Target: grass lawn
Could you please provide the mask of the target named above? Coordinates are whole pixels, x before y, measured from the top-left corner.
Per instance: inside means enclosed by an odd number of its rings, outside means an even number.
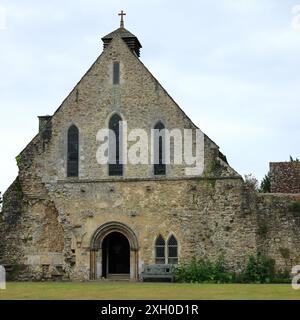
[[[294,290],[289,284],[272,284],[268,285],[262,284],[191,284],[157,283],[135,283],[101,282],[46,282],[41,283],[25,282],[8,282],[6,290],[0,290],[0,299],[44,299],[48,300],[55,299],[74,299],[119,300],[126,299],[130,300],[149,299],[214,299],[300,299],[300,290]]]

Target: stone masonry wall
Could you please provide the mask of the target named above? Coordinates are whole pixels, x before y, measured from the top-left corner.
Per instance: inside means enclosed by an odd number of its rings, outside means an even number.
[[[296,195],[270,194],[258,194],[256,203],[257,209],[257,250],[274,259],[275,259],[277,267],[283,270],[285,269],[290,272],[293,266],[300,264],[300,253],[299,249],[300,239],[300,194]]]
[[[98,182],[62,181],[57,184],[47,184],[48,200],[25,203],[19,219],[9,228],[10,218],[6,215],[6,228],[1,240],[7,244],[1,262],[8,265],[24,266],[19,275],[18,279],[57,279],[88,280],[90,275],[90,259],[91,239],[98,228],[108,222],[115,221],[122,223],[131,228],[137,237],[139,245],[139,272],[141,272],[143,264],[154,264],[154,244],[156,237],[160,234],[166,239],[173,233],[177,239],[179,246],[179,262],[189,262],[192,258],[207,257],[214,260],[222,254],[233,270],[239,270],[245,265],[248,255],[260,252],[275,259],[278,269],[287,269],[300,262],[300,256],[297,250],[300,243],[300,226],[299,213],[293,211],[292,203],[298,198],[254,193],[246,189],[241,178],[223,178],[159,179],[155,181],[142,179],[119,181],[110,180]]]
[[[300,162],[293,161],[295,162],[276,162],[270,163],[270,171],[271,193],[300,193]]]
[[[90,239],[93,233],[104,223],[115,220],[125,222],[139,234],[147,234],[148,230],[153,230],[161,224],[158,216],[166,220],[165,234],[172,225],[177,225],[180,243],[183,247],[183,258],[188,258],[192,247],[182,237],[191,237],[188,232],[180,237],[179,224],[175,222],[177,213],[168,208],[180,191],[185,175],[183,165],[167,165],[167,177],[160,180],[153,177],[153,166],[126,164],[124,177],[108,177],[107,166],[98,164],[96,160],[97,143],[96,136],[99,129],[107,127],[109,116],[117,111],[128,124],[128,130],[139,127],[149,132],[158,120],[162,120],[168,129],[179,128],[192,129],[194,125],[138,59],[130,51],[121,38],[116,37],[66,99],[61,106],[17,158],[19,173],[18,181],[22,192],[22,201],[17,202],[16,194],[8,190],[5,195],[6,202],[3,212],[4,222],[0,225],[5,231],[0,236],[5,246],[1,253],[1,262],[7,265],[26,266],[28,277],[34,279],[58,277],[77,279],[89,279]],[[223,176],[239,178],[235,171],[218,158],[218,146],[205,135],[205,176]],[[66,161],[67,131],[71,124],[75,124],[79,129],[80,160],[79,169],[79,178],[66,178]],[[153,261],[153,238],[140,238],[141,248],[140,261]],[[120,61],[121,71],[120,85],[113,86],[111,76],[111,67],[114,60]],[[149,191],[145,191],[144,179],[156,190],[154,199]],[[190,220],[192,205],[187,205],[187,224]],[[169,185],[167,181],[172,181],[172,193],[164,188]],[[145,207],[143,197],[150,202],[149,209]],[[18,218],[17,222],[12,228],[9,221]],[[138,212],[137,218],[131,221],[127,218],[133,216]],[[188,200],[184,200],[179,206],[185,207]],[[15,207],[6,203],[18,203]]]
[[[189,261],[195,257],[207,257],[214,259],[223,254],[233,269],[238,269],[244,264],[248,254],[256,252],[255,223],[256,216],[253,212],[245,210],[247,203],[243,182],[238,178],[200,179],[148,180],[85,182],[63,181],[57,184],[46,184],[50,199],[47,203],[38,201],[22,212],[18,227],[6,233],[4,240],[7,244],[6,257],[10,255],[15,244],[23,255],[15,261],[3,261],[7,264],[27,265],[26,273],[19,278],[38,279],[60,278],[78,280],[89,279],[90,271],[90,257],[91,239],[98,228],[105,223],[113,221],[121,222],[133,230],[139,242],[139,272],[141,272],[143,264],[151,264],[155,262],[154,245],[156,237],[160,234],[166,239],[172,234],[177,238],[179,246],[179,262]],[[9,235],[13,235],[20,242],[15,242]]]
[[[60,269],[63,264],[64,235],[62,227],[58,222],[58,216],[56,208],[49,199],[31,199],[24,194],[22,187],[22,183],[18,177],[12,185],[6,192],[3,197],[2,223],[0,223],[0,263],[6,267],[8,272],[8,279],[33,280],[38,280],[56,277],[63,278],[63,273],[58,272],[56,268]]]
[[[138,127],[150,132],[157,120],[161,120],[168,129],[190,129],[196,127],[148,71],[138,58],[132,54],[121,38],[116,36],[63,103],[28,146],[18,155],[19,177],[4,195],[3,213],[0,224],[0,263],[12,267],[17,279],[56,279],[89,280],[91,268],[91,242],[96,231],[108,222],[122,223],[133,231],[138,241],[138,273],[144,264],[154,263],[154,245],[156,237],[160,234],[166,239],[174,233],[179,245],[179,262],[189,261],[195,257],[207,257],[214,259],[223,254],[233,270],[239,270],[245,263],[248,255],[263,251],[277,260],[279,269],[286,266],[287,249],[293,263],[300,260],[296,249],[300,244],[298,219],[290,210],[290,199],[255,194],[246,188],[242,179],[229,165],[219,158],[219,147],[205,135],[204,144],[204,157],[205,169],[202,175],[190,177],[185,175],[185,165],[168,165],[166,177],[154,177],[152,164],[138,165],[126,164],[123,177],[108,177],[107,165],[99,165],[96,160],[97,145],[96,136],[99,129],[107,127],[109,116],[117,112],[128,122],[128,130]],[[67,130],[74,123],[79,129],[79,146],[80,161],[78,178],[66,178],[67,142]],[[112,85],[112,64],[115,60],[120,61],[121,74],[120,85]]]

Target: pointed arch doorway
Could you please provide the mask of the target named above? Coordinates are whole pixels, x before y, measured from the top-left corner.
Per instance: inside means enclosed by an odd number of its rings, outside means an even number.
[[[90,269],[90,279],[97,279],[105,278],[109,279],[125,279],[138,280],[138,241],[133,231],[127,225],[117,222],[110,222],[103,225],[96,230],[91,240]]]

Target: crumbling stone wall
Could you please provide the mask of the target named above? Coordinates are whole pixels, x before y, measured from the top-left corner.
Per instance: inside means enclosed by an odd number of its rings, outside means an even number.
[[[300,162],[296,161],[291,162],[270,162],[270,171],[271,193],[300,193]]]
[[[22,232],[21,219],[22,221],[22,213],[24,212],[25,202],[24,204],[23,194],[19,178],[16,178],[15,180],[3,196],[3,209],[1,214],[0,233],[0,260],[1,264],[7,265],[16,264],[21,264],[24,257],[24,253],[22,249],[22,242],[18,232]]]
[[[46,199],[36,199],[30,198],[24,194],[19,176],[3,196],[3,210],[1,216],[0,231],[0,264],[4,265],[8,272],[8,279],[13,280],[13,279],[28,280],[28,279],[39,280],[53,277],[53,269],[63,266],[62,258],[62,254],[64,246],[64,235],[62,227],[59,223],[57,212],[52,202]],[[44,272],[47,268],[48,273]]]
[[[154,242],[157,235],[161,233],[166,240],[173,233],[179,242],[179,262],[189,261],[195,257],[208,257],[215,260],[222,254],[233,270],[241,270],[250,254],[261,252],[270,257],[274,258],[278,269],[287,269],[300,262],[297,250],[300,243],[300,214],[293,204],[299,198],[278,196],[271,194],[257,194],[247,189],[240,177],[208,177],[184,179],[179,178],[167,179],[132,179],[96,181],[63,180],[56,183],[49,183],[45,185],[48,195],[48,200],[38,200],[25,204],[21,214],[13,228],[7,227],[9,219],[5,222],[6,227],[5,236],[2,240],[6,243],[5,258],[15,256],[15,260],[5,260],[6,264],[26,265],[26,269],[20,273],[19,279],[55,279],[88,280],[90,273],[90,259],[91,239],[98,227],[110,221],[118,221],[130,227],[137,236],[139,244],[139,272],[143,264],[154,264]]]
[[[299,249],[300,239],[300,195],[265,194],[259,194],[257,200],[257,246],[259,251],[275,259],[277,267],[282,270],[286,270],[291,271],[292,267],[300,263],[300,253]]]
[[[243,210],[244,186],[242,180],[237,178],[207,179],[203,178],[195,179],[168,179],[146,180],[142,179],[122,181],[107,181],[97,182],[91,181],[87,183],[62,181],[57,185],[47,185],[49,191],[60,213],[68,212],[64,217],[73,234],[74,239],[72,248],[76,254],[76,264],[73,271],[74,278],[78,277],[79,272],[88,275],[90,265],[89,254],[91,239],[98,227],[110,221],[118,221],[130,227],[137,237],[140,245],[139,255],[140,265],[154,263],[154,243],[156,238],[160,233],[166,240],[173,232],[179,243],[180,261],[188,261],[195,257],[206,256],[215,258],[224,253],[233,268],[238,268],[244,263],[248,253],[256,253],[255,224],[255,214],[245,214]]]
[[[159,119],[170,129],[177,128],[191,129],[196,127],[124,43],[121,38],[116,37],[66,99],[56,113],[43,124],[39,133],[17,158],[19,170],[19,177],[4,195],[3,220],[0,224],[0,262],[17,270],[16,275],[17,279],[60,279],[87,280],[90,276],[91,264],[90,260],[91,240],[97,229],[108,222],[116,221],[124,224],[132,230],[138,240],[138,267],[140,272],[143,264],[154,263],[154,240],[160,233],[166,239],[173,233],[179,242],[179,261],[189,261],[195,257],[218,258],[222,253],[234,271],[239,269],[244,265],[249,254],[254,254],[260,250],[277,259],[279,268],[286,265],[287,249],[294,264],[299,259],[295,248],[300,245],[299,226],[293,214],[289,210],[289,200],[264,195],[260,196],[245,187],[243,180],[226,162],[215,143],[205,135],[204,156],[205,169],[202,176],[189,177],[185,175],[185,165],[168,165],[166,177],[155,177],[152,164],[140,165],[126,164],[123,177],[109,177],[107,167],[96,162],[96,135],[99,129],[107,127],[107,118],[116,111],[128,122],[128,129],[141,128],[148,132]],[[66,163],[67,129],[74,123],[79,129],[80,161],[78,178],[66,178]],[[112,86],[111,67],[114,60],[120,61],[121,77],[119,86]]]

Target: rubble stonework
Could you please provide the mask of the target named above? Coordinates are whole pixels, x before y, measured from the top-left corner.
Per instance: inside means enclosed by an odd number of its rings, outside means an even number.
[[[292,161],[288,162],[270,162],[270,172],[271,192],[276,193],[300,193],[300,161]]]
[[[13,279],[59,279],[82,280],[101,277],[101,239],[110,232],[117,231],[127,236],[130,243],[130,279],[138,279],[144,264],[155,264],[154,244],[156,237],[161,234],[166,240],[172,233],[178,241],[179,262],[186,262],[196,257],[218,258],[222,254],[233,270],[240,270],[249,255],[262,252],[276,259],[277,267],[283,269],[300,262],[300,255],[297,249],[300,243],[300,232],[299,218],[291,205],[298,197],[259,194],[247,189],[240,175],[231,168],[215,143],[205,135],[204,154],[204,173],[199,176],[185,176],[183,165],[167,165],[167,175],[154,177],[152,164],[135,165],[126,163],[122,177],[108,175],[107,165],[99,165],[96,160],[97,143],[96,136],[99,129],[107,127],[107,119],[116,112],[128,123],[128,129],[141,128],[149,132],[158,120],[162,120],[167,128],[195,129],[196,127],[129,48],[117,31],[100,56],[54,114],[43,122],[37,135],[17,158],[20,175],[4,195],[2,219],[0,226],[0,264],[6,265]],[[79,128],[79,178],[66,178],[67,156],[67,130],[73,123]],[[112,85],[112,61],[120,61],[120,85]]]

